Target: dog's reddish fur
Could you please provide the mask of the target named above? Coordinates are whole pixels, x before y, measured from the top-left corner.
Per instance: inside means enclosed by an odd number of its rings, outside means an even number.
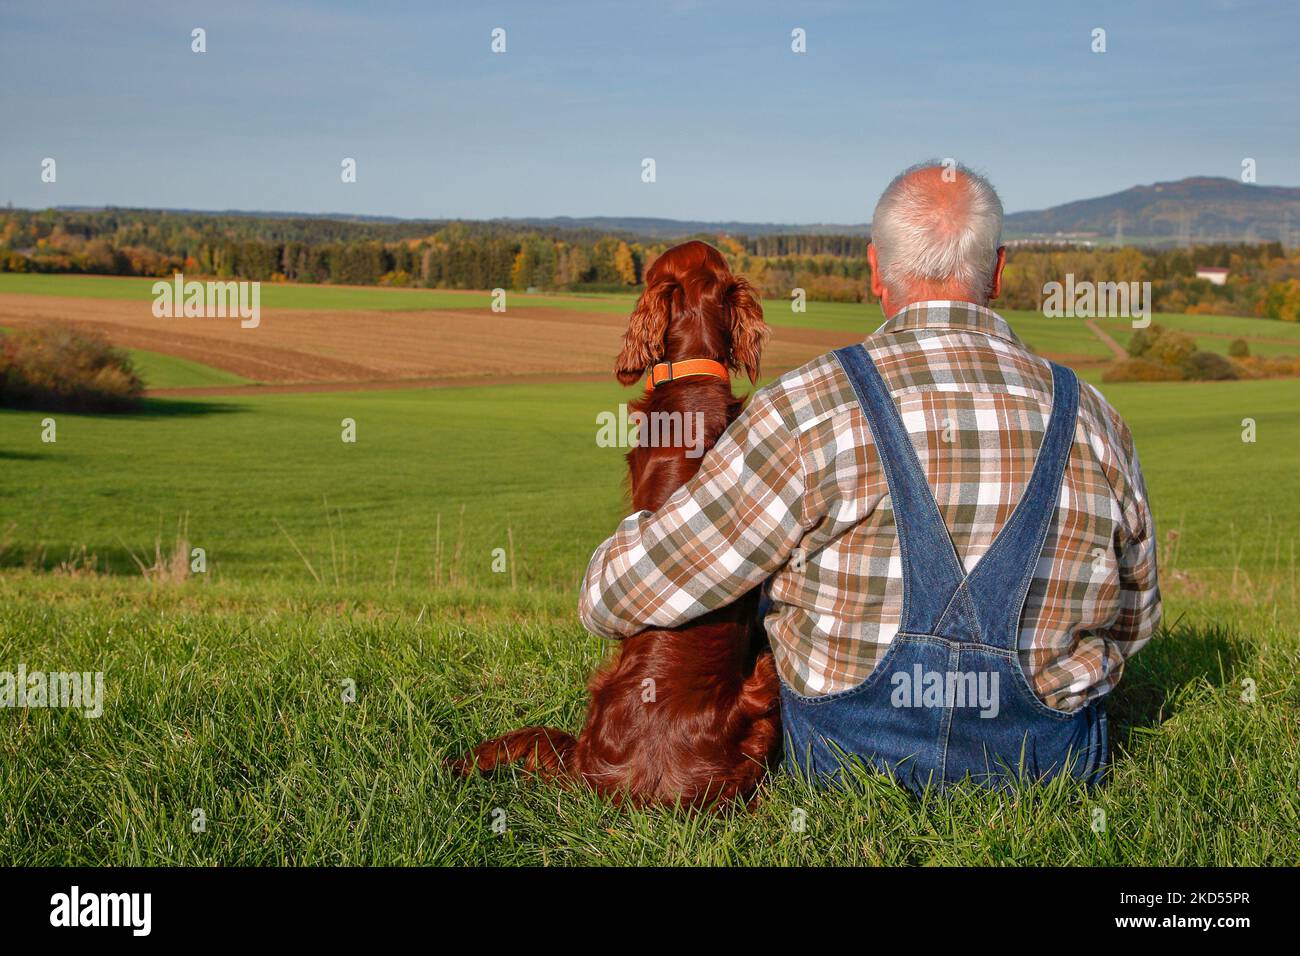
[[[583,781],[617,802],[702,806],[751,796],[780,745],[779,690],[773,659],[755,622],[757,592],[678,628],[646,631],[623,640],[620,653],[590,679],[591,700],[584,728],[578,737],[551,728],[529,727],[479,745],[457,768],[465,774],[519,762],[525,771]],[[619,382],[633,385],[657,361],[711,358],[756,380],[767,332],[759,299],[745,279],[733,275],[719,251],[696,240],[669,249],[646,272],[646,288],[633,313],[615,369]],[[705,449],[711,447],[743,407],[726,381],[712,377],[690,377],[662,384],[632,404],[629,411],[703,413]],[[633,509],[657,510],[700,466],[701,456],[687,457],[684,447],[635,447],[628,455]]]

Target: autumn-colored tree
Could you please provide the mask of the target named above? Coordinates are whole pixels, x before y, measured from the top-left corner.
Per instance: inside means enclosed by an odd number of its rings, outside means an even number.
[[[518,289],[527,289],[532,283],[532,264],[526,248],[521,248],[514,258],[514,262],[511,270],[510,283],[511,288]]]
[[[1300,322],[1300,280],[1292,278],[1282,282],[1276,283],[1269,287],[1264,300],[1265,313],[1268,317],[1289,322]]]
[[[717,246],[732,265],[734,270],[737,266],[737,262],[746,252],[744,245],[735,238],[728,235],[718,236],[718,242]]]
[[[630,246],[625,241],[620,241],[614,253],[614,266],[620,281],[627,285],[636,285],[638,280],[635,260]]]

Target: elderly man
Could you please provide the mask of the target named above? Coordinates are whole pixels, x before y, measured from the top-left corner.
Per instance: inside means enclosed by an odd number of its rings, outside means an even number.
[[[587,629],[610,638],[682,624],[767,582],[766,626],[782,681],[782,714],[788,764],[819,779],[838,775],[847,761],[890,773],[915,791],[967,778],[992,788],[1067,773],[1091,785],[1100,781],[1108,757],[1104,698],[1118,684],[1125,660],[1147,642],[1160,619],[1153,523],[1130,430],[1103,397],[1068,371],[1031,353],[989,303],[999,293],[1004,262],[1001,202],[988,181],[966,169],[931,163],[909,169],[888,185],[875,210],[869,254],[873,288],[887,321],[861,344],[822,356],[759,390],[690,480],[659,511],[634,514],[593,554],[582,589],[579,612]]]

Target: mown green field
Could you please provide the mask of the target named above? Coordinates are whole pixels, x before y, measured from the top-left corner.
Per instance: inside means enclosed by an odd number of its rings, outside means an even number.
[[[127,349],[133,368],[150,389],[189,387],[232,386],[250,384],[248,379],[230,372],[174,356],[146,350]]]
[[[1300,355],[1300,324],[1257,318],[1221,316],[1155,314],[1152,321],[1186,332],[1195,339],[1200,349],[1226,355],[1234,338],[1245,339],[1252,354],[1265,356]],[[1097,323],[1122,344],[1126,344],[1134,331],[1131,320],[1117,319],[1098,319]]]
[[[131,417],[55,415],[57,442],[41,442],[43,412],[0,410],[0,455],[4,456],[3,515],[11,540],[0,564],[53,563],[85,548],[115,573],[134,569],[128,551],[152,550],[155,536],[173,537],[177,521],[185,517],[193,544],[206,547],[215,578],[312,580],[312,572],[358,583],[428,579],[441,539],[444,574],[453,570],[451,551],[460,543],[459,575],[474,586],[501,587],[507,583],[488,570],[492,548],[515,544],[518,586],[564,587],[622,514],[623,449],[596,447],[598,411],[614,411],[633,394],[614,383],[562,383],[451,389],[256,395],[149,401],[145,412]],[[1134,428],[1161,533],[1179,532],[1179,566],[1191,573],[1244,569],[1254,574],[1290,560],[1274,553],[1277,535],[1295,536],[1295,473],[1300,464],[1300,434],[1294,381],[1270,381],[1109,385],[1104,390]],[[357,442],[341,441],[343,419],[356,421]],[[1256,442],[1242,442],[1244,419],[1255,421]]]
[[[882,780],[864,780],[862,793],[815,793],[778,774],[755,811],[701,816],[616,811],[589,796],[514,779],[453,781],[440,761],[485,736],[528,723],[579,726],[585,677],[609,647],[576,624],[576,583],[590,553],[624,514],[622,449],[596,446],[596,416],[634,394],[611,382],[348,393],[244,395],[151,402],[130,418],[0,410],[0,670],[103,670],[105,715],[95,720],[61,710],[0,710],[0,863],[668,863],[807,863],[1288,864],[1300,863],[1300,625],[1295,558],[1300,430],[1294,381],[1105,385],[1136,434],[1162,540],[1167,627],[1130,665],[1111,705],[1115,766],[1111,786],[1094,796],[1062,783],[1009,798],[959,790],[950,800],[913,800]],[[208,572],[185,581],[145,580],[138,566],[174,549],[179,522],[207,556]],[[207,372],[171,363],[153,371],[183,385]],[[493,572],[494,548],[504,549],[514,571]],[[341,442],[341,419],[356,420],[357,443]],[[43,418],[55,418],[57,442],[41,442]],[[1241,441],[1244,418],[1254,419],[1256,442]],[[343,681],[357,685],[355,702],[343,701]],[[193,832],[194,809],[204,812],[204,832]]]

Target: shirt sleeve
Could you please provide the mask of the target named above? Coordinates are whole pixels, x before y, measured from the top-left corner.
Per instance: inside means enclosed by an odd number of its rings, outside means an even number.
[[[1124,658],[1131,656],[1149,641],[1161,620],[1162,608],[1158,579],[1155,526],[1138,457],[1135,450],[1130,455],[1128,498],[1123,507],[1129,531],[1128,539],[1119,554],[1119,614],[1106,635],[1114,641]]]
[[[613,638],[629,636],[650,627],[674,627],[737,600],[786,562],[802,535],[805,483],[800,444],[762,389],[703,459],[698,473],[679,488],[657,512],[641,511],[624,519],[615,534],[597,548],[589,563],[578,600],[583,627],[595,634]]]

